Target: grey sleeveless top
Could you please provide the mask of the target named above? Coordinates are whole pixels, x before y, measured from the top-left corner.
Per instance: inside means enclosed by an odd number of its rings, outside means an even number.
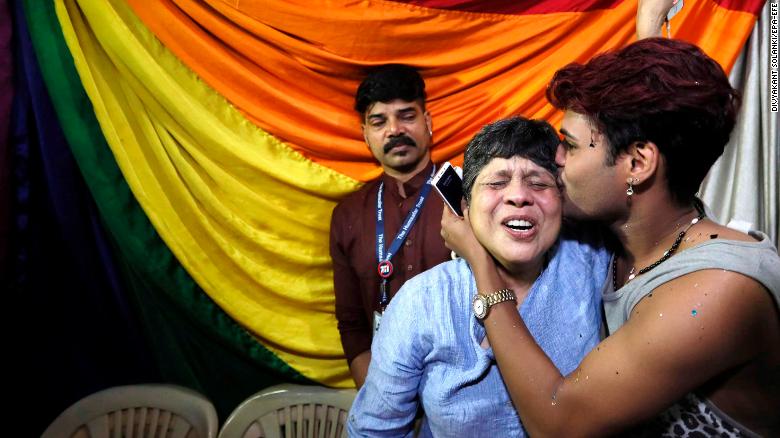
[[[618,290],[613,290],[611,281],[606,281],[603,291],[603,303],[606,315],[608,333],[614,333],[624,324],[636,304],[646,295],[665,283],[692,272],[708,269],[721,269],[736,272],[754,279],[763,285],[772,295],[776,305],[780,302],[780,257],[766,234],[751,230],[750,235],[760,240],[756,242],[749,242],[715,239],[704,242],[695,247],[684,250],[665,261],[652,270],[636,278]]]
[[[606,281],[603,290],[603,302],[607,324],[608,333],[614,333],[625,323],[634,307],[642,298],[661,285],[691,272],[708,269],[721,269],[736,272],[754,279],[763,285],[773,297],[776,306],[780,306],[780,257],[766,234],[751,230],[750,235],[760,240],[756,242],[749,242],[714,239],[680,252],[650,271],[638,277],[615,292],[611,281]],[[698,432],[705,436],[740,436],[753,437],[757,435],[729,417],[708,400],[700,397],[694,393],[690,393],[656,418],[627,434],[631,436],[694,436]]]

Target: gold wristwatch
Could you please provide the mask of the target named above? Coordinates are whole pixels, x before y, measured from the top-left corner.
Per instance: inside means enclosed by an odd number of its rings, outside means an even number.
[[[490,307],[496,304],[507,301],[516,301],[516,294],[510,289],[503,289],[485,296],[478,293],[475,296],[472,303],[472,308],[477,319],[484,320],[488,314]]]

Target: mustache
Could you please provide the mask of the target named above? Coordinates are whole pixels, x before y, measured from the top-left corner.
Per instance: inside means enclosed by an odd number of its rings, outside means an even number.
[[[410,137],[404,134],[395,137],[391,137],[388,141],[383,147],[384,153],[388,153],[393,148],[400,145],[406,145],[414,147],[417,147],[416,142]]]

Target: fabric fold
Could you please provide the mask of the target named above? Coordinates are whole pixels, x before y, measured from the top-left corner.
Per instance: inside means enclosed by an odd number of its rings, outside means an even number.
[[[603,51],[621,47],[634,40],[636,1],[474,2],[467,1],[359,2],[344,0],[311,2],[282,0],[157,0],[151,8],[147,0],[127,0],[139,17],[174,54],[257,125],[311,159],[361,181],[371,180],[381,172],[364,145],[353,103],[353,94],[366,68],[385,63],[404,63],[420,68],[428,88],[428,106],[434,122],[434,162],[449,160],[460,163],[462,151],[473,134],[486,123],[516,114],[558,122],[561,116],[544,99],[545,86],[557,69],[571,62],[582,62]],[[697,43],[729,72],[756,19],[749,0],[728,2],[728,8],[707,0],[689,1],[672,22],[673,36]]]
[[[133,194],[168,247],[197,283],[221,307],[284,362],[311,379],[332,386],[349,386],[349,375],[338,338],[333,311],[332,277],[327,249],[328,222],[335,200],[357,187],[358,182],[309,161],[250,123],[184,67],[141,25],[123,2],[58,1],[55,8],[67,43],[106,140]]]

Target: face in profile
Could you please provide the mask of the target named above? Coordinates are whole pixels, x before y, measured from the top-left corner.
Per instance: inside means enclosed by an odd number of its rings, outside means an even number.
[[[563,138],[556,155],[556,163],[559,167],[559,177],[564,190],[564,212],[566,216],[581,219],[601,219],[612,215],[618,206],[625,203],[625,193],[626,185],[617,172],[618,167],[614,165],[607,165],[608,159],[607,140],[603,135],[593,130],[592,125],[587,116],[569,110],[565,112],[560,131]],[[618,157],[619,162],[625,157]]]
[[[476,237],[502,266],[512,272],[526,264],[541,261],[543,256],[556,241],[561,225],[562,202],[555,176],[529,159],[516,156],[508,159],[492,158],[476,177],[472,190],[469,208],[469,217]]]
[[[401,173],[406,173],[415,169],[427,157],[431,141],[431,121],[430,116],[423,108],[419,101],[408,102],[401,99],[396,99],[386,103],[378,102],[371,104],[366,111],[363,127],[364,137],[373,155],[383,166]]]

